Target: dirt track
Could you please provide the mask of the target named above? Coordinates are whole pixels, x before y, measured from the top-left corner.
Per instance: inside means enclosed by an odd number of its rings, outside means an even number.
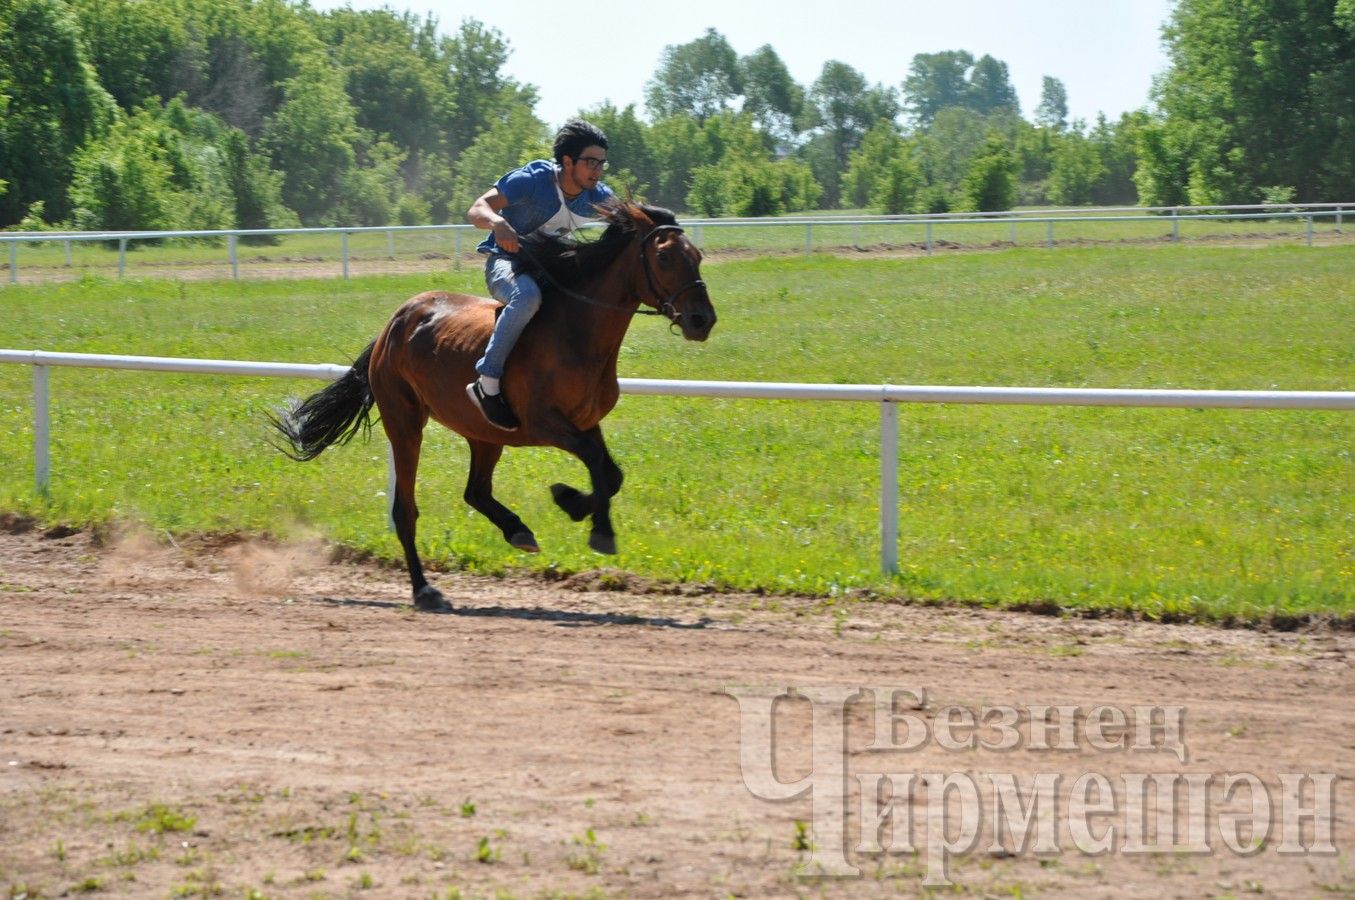
[[[1355,772],[1355,637],[1344,633],[1279,634],[860,603],[831,607],[808,599],[595,591],[596,579],[553,583],[441,575],[437,581],[459,613],[436,617],[408,611],[402,572],[330,560],[321,547],[275,547],[220,541],[167,547],[140,536],[101,543],[87,534],[47,535],[0,531],[0,887],[32,897],[89,891],[105,896],[408,897],[595,893],[610,896],[851,896],[919,893],[924,856],[849,854],[863,875],[852,880],[809,878],[812,809],[807,799],[775,804],[753,796],[741,777],[739,704],[724,691],[732,687],[886,686],[926,690],[925,720],[950,703],[977,711],[987,705],[1184,706],[1188,763],[1169,754],[1040,749],[945,751],[933,742],[912,753],[869,753],[871,704],[848,707],[852,771],[1063,774],[1062,794],[1080,772],[1214,772],[1216,803],[1223,773],[1256,772],[1278,794],[1278,772],[1337,773],[1333,856],[1281,857],[1272,842],[1247,858],[1221,849],[1200,857],[1173,852],[1084,856],[1066,836],[1050,858],[988,852],[988,839],[951,862],[950,875],[960,890],[983,895],[1191,897],[1250,893],[1317,896],[1355,889],[1351,777]],[[777,776],[788,783],[809,770],[809,703],[788,701],[777,722]],[[852,847],[860,820],[852,799]]]

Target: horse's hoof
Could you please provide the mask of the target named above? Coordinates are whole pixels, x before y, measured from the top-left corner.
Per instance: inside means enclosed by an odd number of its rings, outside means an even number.
[[[580,491],[563,483],[555,483],[550,486],[550,490],[555,503],[576,522],[581,521],[591,512],[591,505]]]
[[[604,534],[594,532],[590,534],[588,543],[590,548],[599,554],[614,555],[618,552],[617,543],[614,535]]]
[[[535,537],[530,531],[521,531],[512,535],[508,540],[511,546],[519,550],[530,553],[540,553],[540,548]]]
[[[431,585],[426,585],[414,594],[414,606],[418,611],[444,613],[453,611],[453,605],[445,600],[440,591]]]

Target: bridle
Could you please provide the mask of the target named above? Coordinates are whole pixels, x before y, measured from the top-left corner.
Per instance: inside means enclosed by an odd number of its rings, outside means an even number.
[[[676,311],[674,303],[680,295],[693,288],[706,288],[704,280],[696,279],[683,285],[663,298],[658,288],[649,258],[646,254],[646,248],[651,239],[666,232],[684,233],[684,229],[677,225],[657,225],[640,240],[640,256],[648,288],[655,302],[656,308],[652,310],[638,307],[628,312],[633,315],[663,315],[675,326],[682,315]],[[619,312],[627,312],[624,308],[583,294],[562,285],[541,268],[534,276],[546,281],[563,294],[582,302]],[[520,250],[530,257],[532,253],[524,244]]]
[[[675,310],[674,301],[687,290],[706,287],[704,280],[698,279],[693,280],[671,292],[666,299],[662,299],[656,284],[649,258],[644,251],[649,241],[657,235],[667,232],[682,234],[685,230],[679,225],[657,225],[641,240],[640,253],[648,287],[656,303],[656,311],[636,310],[643,314],[662,314],[675,324],[682,315]]]

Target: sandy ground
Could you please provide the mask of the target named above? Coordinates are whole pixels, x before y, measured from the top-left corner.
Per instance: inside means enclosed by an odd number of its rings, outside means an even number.
[[[950,891],[987,896],[1324,896],[1355,892],[1355,810],[1349,778],[1355,771],[1355,637],[1343,632],[1273,633],[798,598],[597,590],[610,579],[583,576],[560,582],[438,575],[455,615],[416,614],[407,607],[402,571],[337,560],[322,545],[275,546],[220,539],[163,544],[143,535],[40,534],[11,519],[0,534],[0,879],[7,896],[443,897],[452,896],[861,896],[918,894],[937,873],[928,852],[929,793],[947,775],[977,783],[986,806],[1001,774],[1033,790],[1038,773],[1060,774],[1054,813],[1059,850],[992,848],[991,813],[984,815],[978,846],[949,860]],[[1178,818],[1205,825],[1210,853],[1187,854],[1159,835],[1144,852],[1124,852],[1133,823],[1124,787],[1135,773],[1208,775],[1209,807]],[[1336,854],[1281,856],[1282,773],[1337,774],[1329,811]],[[1160,730],[1148,750],[1096,749],[1087,713],[1101,705],[1132,715],[1134,705],[1182,707],[1184,763]],[[1226,848],[1224,776],[1255,773],[1273,798],[1276,829],[1262,842],[1242,831],[1243,856]],[[1106,775],[1123,810],[1091,820],[1093,837],[1115,827],[1110,854],[1085,854],[1071,835],[1073,781],[1086,772]],[[1020,747],[947,750],[939,742],[960,732],[939,726],[992,706],[1017,709]],[[860,853],[862,774],[888,774],[896,796],[893,834],[878,831],[881,852]],[[751,765],[741,764],[741,708],[730,689],[796,690],[775,709],[773,736],[750,730]],[[831,772],[832,747],[847,770],[845,796],[817,786],[812,800],[768,801],[769,784]],[[837,733],[806,697],[867,685],[912,690],[886,703],[867,697],[848,704]],[[910,735],[906,714],[931,737],[912,751],[869,749],[879,711]],[[1030,707],[1079,706],[1069,734],[1038,729],[1057,749],[1040,749]],[[822,877],[835,809],[848,837],[839,854],[859,875]],[[952,792],[951,840],[962,843],[964,823]],[[995,729],[970,731],[997,744]]]

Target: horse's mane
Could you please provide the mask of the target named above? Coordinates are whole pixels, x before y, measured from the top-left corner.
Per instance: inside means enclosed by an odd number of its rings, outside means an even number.
[[[527,274],[544,274],[555,283],[572,289],[609,266],[631,242],[635,232],[658,225],[677,225],[676,216],[668,209],[618,200],[610,200],[596,207],[599,213],[609,224],[597,240],[579,240],[569,237],[555,237],[536,233],[522,238],[523,252],[519,254]],[[543,284],[543,289],[549,289],[549,285]]]

